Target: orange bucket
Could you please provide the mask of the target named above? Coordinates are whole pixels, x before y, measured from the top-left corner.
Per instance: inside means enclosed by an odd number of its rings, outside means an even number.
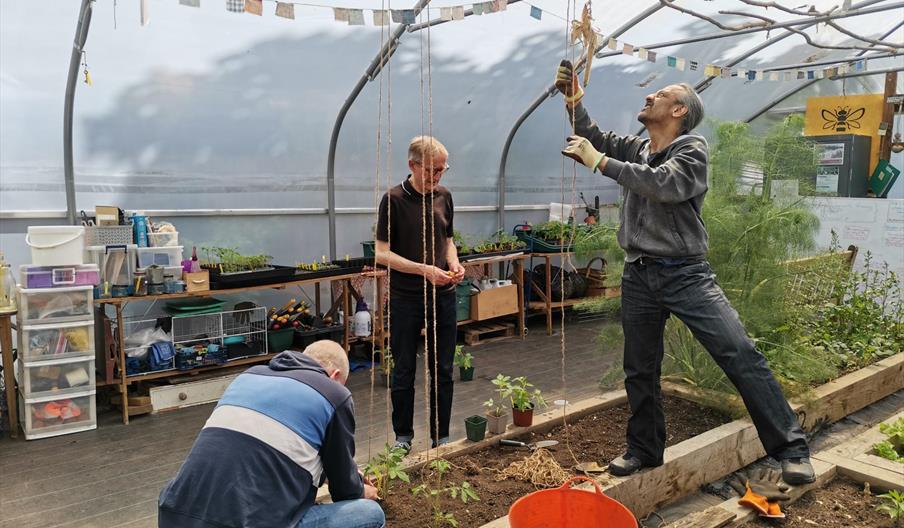
[[[637,521],[631,512],[622,504],[604,494],[597,483],[591,479],[583,476],[577,476],[568,480],[559,488],[537,491],[518,499],[509,510],[509,528],[637,528]],[[592,482],[596,491],[571,489],[570,485],[577,480]]]

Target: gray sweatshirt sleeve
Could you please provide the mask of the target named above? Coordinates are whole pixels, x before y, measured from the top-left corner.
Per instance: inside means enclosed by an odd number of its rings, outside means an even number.
[[[627,161],[638,161],[636,158],[645,140],[636,136],[622,136],[606,131],[601,131],[596,122],[592,121],[587,111],[579,102],[574,108],[575,126],[575,134],[588,139],[597,150],[611,158]]]
[[[610,157],[603,170],[603,174],[613,179],[622,186],[653,201],[663,203],[678,203],[686,201],[705,192],[707,188],[707,163],[708,155],[705,147],[700,141],[690,141],[676,149],[669,159],[655,168],[646,164],[626,162]]]

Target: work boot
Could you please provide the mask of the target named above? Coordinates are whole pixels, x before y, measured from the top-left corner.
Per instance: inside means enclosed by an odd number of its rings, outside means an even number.
[[[811,483],[815,481],[815,473],[813,467],[810,462],[809,458],[789,458],[781,461],[782,469],[782,480],[791,485],[799,485]]]
[[[609,462],[609,472],[616,476],[626,476],[636,472],[645,467],[641,460],[628,453],[627,453]]]

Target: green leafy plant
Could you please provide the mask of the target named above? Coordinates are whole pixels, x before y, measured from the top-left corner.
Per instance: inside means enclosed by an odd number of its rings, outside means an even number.
[[[456,345],[453,361],[454,365],[465,369],[470,369],[473,365],[473,355],[469,352],[465,351],[463,345]]]
[[[470,501],[480,501],[479,497],[474,488],[465,480],[460,484],[452,483],[448,485],[444,485],[444,477],[452,465],[444,459],[434,459],[429,465],[430,475],[423,479],[422,483],[412,488],[412,494],[416,497],[420,496],[425,498],[432,512],[431,521],[431,527],[437,528],[447,525],[458,527],[459,523],[452,513],[443,512],[440,498],[447,495],[454,500],[458,499],[466,504]]]
[[[234,248],[229,248],[214,246],[206,246],[201,248],[206,256],[206,262],[205,267],[218,269],[225,273],[233,273],[237,272],[261,270],[269,269],[272,256],[266,255],[254,255],[246,256],[241,254]]]
[[[368,462],[363,471],[366,476],[370,477],[378,491],[379,496],[384,499],[389,495],[392,480],[399,480],[409,484],[410,480],[408,475],[404,470],[403,459],[406,453],[403,448],[393,448],[387,443],[383,450]]]
[[[495,400],[491,398],[483,403],[483,404],[486,409],[486,415],[493,416],[497,417],[502,416],[506,413],[507,409],[504,400]]]
[[[889,515],[894,522],[899,526],[904,518],[904,491],[898,490],[892,490],[888,492],[877,496],[884,501],[876,509]]]
[[[881,433],[887,436],[886,439],[873,445],[873,450],[876,455],[894,462],[899,462],[904,464],[904,417],[890,424],[882,423],[879,427]]]
[[[381,363],[380,368],[383,374],[388,376],[392,373],[394,366],[394,359],[391,351],[391,347],[386,347],[383,351],[382,355],[382,359]]]
[[[544,398],[540,389],[530,389],[535,386],[528,382],[527,378],[523,376],[514,378],[500,374],[491,382],[497,387],[496,390],[500,395],[501,399],[510,401],[512,408],[523,411],[536,407],[543,408],[549,406]]]

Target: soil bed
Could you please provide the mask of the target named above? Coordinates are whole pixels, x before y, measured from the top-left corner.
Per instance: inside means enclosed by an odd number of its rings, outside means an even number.
[[[764,519],[758,519],[746,525],[751,527],[816,528],[889,528],[895,526],[888,515],[875,509],[883,501],[874,495],[865,495],[861,484],[839,477],[825,487],[809,491],[796,502],[784,508],[787,518],[778,522],[771,522]]]
[[[443,486],[468,480],[481,499],[467,504],[445,497],[442,501],[443,512],[453,513],[462,528],[477,527],[507,514],[511,504],[520,497],[538,489],[531,483],[511,480],[495,481],[497,473],[516,461],[522,460],[531,454],[525,449],[494,446],[477,452],[448,459],[454,466],[445,474]],[[527,442],[546,440],[558,440],[560,444],[547,449],[557,462],[571,474],[577,474],[571,469],[577,462],[596,462],[601,465],[624,453],[626,424],[630,414],[627,404],[594,413],[568,423],[568,427],[558,426],[547,433],[539,434],[531,433],[518,439]],[[667,423],[666,446],[673,445],[730,421],[729,417],[717,411],[677,398],[663,399]],[[411,474],[412,486],[394,480],[391,495],[383,502],[388,528],[424,528],[430,526],[431,510],[423,497],[412,497],[410,489],[421,482],[419,471]],[[574,458],[568,448],[568,443],[574,453]]]

